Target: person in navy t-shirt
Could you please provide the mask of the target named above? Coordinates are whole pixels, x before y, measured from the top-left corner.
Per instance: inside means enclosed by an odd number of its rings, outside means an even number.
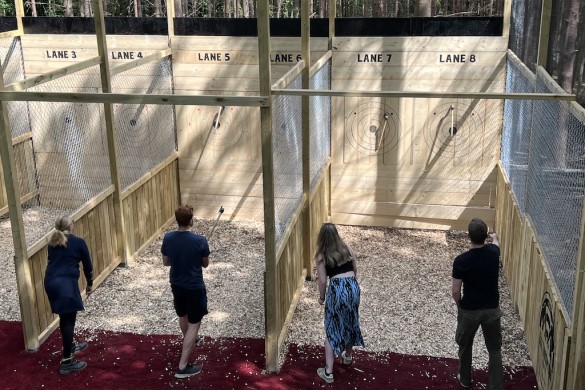
[[[175,373],[175,377],[180,379],[199,374],[202,369],[202,364],[188,364],[189,356],[198,339],[198,334],[202,318],[208,313],[206,290],[203,278],[202,268],[206,268],[209,264],[209,246],[206,238],[191,231],[193,224],[193,209],[188,206],[181,206],[175,210],[175,215],[178,226],[177,230],[164,235],[161,250],[164,266],[170,266],[170,281],[176,314],[179,318],[179,323],[183,336],[183,344],[178,369]]]
[[[91,292],[93,284],[93,268],[88,248],[84,240],[72,234],[73,228],[73,221],[67,216],[62,216],[55,221],[55,231],[52,235],[48,247],[48,264],[45,272],[44,283],[45,290],[53,313],[59,314],[59,326],[62,337],[63,347],[63,357],[60,363],[60,374],[68,374],[82,370],[87,366],[87,362],[75,360],[73,354],[88,347],[87,342],[74,343],[74,330],[77,312],[84,309],[78,282],[80,275],[79,262],[83,264],[83,270],[87,283],[86,294]]]

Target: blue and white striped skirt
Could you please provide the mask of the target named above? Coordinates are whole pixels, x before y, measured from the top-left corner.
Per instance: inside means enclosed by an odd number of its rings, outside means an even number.
[[[335,356],[339,356],[348,346],[359,346],[364,347],[364,343],[359,323],[360,288],[355,277],[344,277],[330,279],[328,290],[325,303],[325,310],[324,325],[327,338],[334,352]]]

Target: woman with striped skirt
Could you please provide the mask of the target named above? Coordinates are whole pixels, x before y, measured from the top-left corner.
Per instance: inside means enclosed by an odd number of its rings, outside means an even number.
[[[324,325],[326,334],[325,347],[325,366],[317,370],[318,375],[327,383],[332,383],[334,379],[333,374],[334,356],[341,356],[342,363],[348,365],[353,362],[352,350],[354,346],[364,346],[363,338],[360,330],[359,321],[360,288],[356,278],[357,270],[355,257],[349,247],[340,236],[334,224],[325,222],[319,233],[315,258],[318,277],[319,304],[325,305],[325,312]],[[329,278],[329,286],[326,285]]]

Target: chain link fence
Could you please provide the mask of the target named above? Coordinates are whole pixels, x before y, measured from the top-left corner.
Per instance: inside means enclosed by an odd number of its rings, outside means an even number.
[[[530,220],[540,243],[544,258],[548,265],[565,309],[571,319],[580,233],[583,208],[583,199],[585,195],[585,112],[578,104],[554,100],[535,100],[531,101],[506,101],[505,105],[501,161],[520,207]],[[511,55],[508,62],[507,92],[564,93],[561,89],[541,66],[534,75]]]
[[[530,140],[533,116],[533,100],[505,100],[504,105],[504,118],[502,133],[501,164],[507,174],[515,197],[522,212],[526,213],[526,186]],[[536,85],[536,76],[514,55],[510,53],[507,59],[506,84],[506,93],[533,93]]]
[[[20,37],[8,38],[0,40],[0,60],[2,65],[2,69],[4,77],[4,85],[9,85],[25,79],[24,62],[22,52],[22,47]],[[8,114],[13,139],[30,131],[30,126],[29,122],[22,119],[29,115],[27,102],[7,102]]]
[[[176,151],[175,114],[174,106],[168,105],[138,104],[114,104],[115,131],[121,188],[126,189]],[[116,93],[157,94],[173,94],[171,61],[168,57],[160,60],[151,62],[112,76],[112,92]]]
[[[30,121],[38,190],[37,205],[25,211],[24,217],[27,245],[31,245],[50,231],[56,218],[62,215],[69,215],[110,186],[111,182],[105,126],[103,120],[103,105],[94,103],[36,102],[29,102]],[[101,92],[101,81],[98,65],[28,89],[32,92]]]
[[[330,156],[331,128],[331,96],[310,96],[310,155],[309,159],[310,163],[310,176],[311,180],[310,184],[311,190],[316,184],[318,179]],[[331,59],[310,77],[310,89],[319,90],[331,90],[330,78],[331,68]]]
[[[272,98],[273,163],[274,175],[275,228],[276,244],[278,245],[286,228],[289,224],[295,211],[298,207],[301,201],[303,193],[302,174],[302,97],[296,96],[279,95]],[[301,75],[298,75],[285,89],[302,89]]]

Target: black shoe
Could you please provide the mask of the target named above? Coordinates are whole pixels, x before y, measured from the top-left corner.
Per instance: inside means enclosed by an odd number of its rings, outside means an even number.
[[[202,365],[199,364],[195,365],[191,364],[187,364],[187,366],[183,369],[178,369],[175,374],[175,378],[182,379],[199,374],[202,370]]]
[[[78,361],[73,358],[67,358],[69,359],[65,359],[61,360],[60,367],[60,374],[65,375],[83,370],[87,365],[88,364],[84,361]]]
[[[77,342],[79,343],[74,342],[72,346],[72,355],[80,351],[84,350],[88,347],[88,343],[86,342]]]

